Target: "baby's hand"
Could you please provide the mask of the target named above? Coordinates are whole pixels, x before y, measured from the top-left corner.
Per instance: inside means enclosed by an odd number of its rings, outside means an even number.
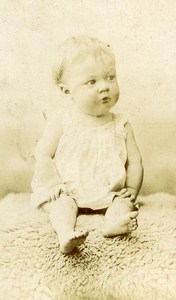
[[[66,186],[65,184],[60,184],[53,186],[50,190],[50,199],[51,201],[55,201],[60,195],[62,193],[67,193]]]
[[[127,188],[123,188],[122,190],[118,192],[119,196],[121,196],[123,198],[129,198],[129,200],[133,203],[134,203],[136,198],[135,197]]]

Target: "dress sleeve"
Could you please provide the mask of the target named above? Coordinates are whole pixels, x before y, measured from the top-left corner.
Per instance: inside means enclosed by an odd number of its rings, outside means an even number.
[[[127,118],[124,114],[120,113],[114,115],[115,121],[115,127],[116,135],[123,136],[126,140],[127,132],[127,131],[125,127],[126,123],[128,123],[128,119]]]

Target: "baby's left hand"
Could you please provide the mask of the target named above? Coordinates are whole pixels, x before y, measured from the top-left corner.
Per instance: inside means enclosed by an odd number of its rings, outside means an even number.
[[[59,184],[57,185],[56,185],[51,188],[50,189],[49,193],[50,199],[51,201],[55,201],[60,195],[62,193],[67,193],[66,185],[64,184]]]
[[[124,188],[120,191],[119,192],[119,196],[121,196],[123,198],[129,198],[129,199],[133,204],[135,202],[136,198],[131,192],[129,189],[125,188]]]

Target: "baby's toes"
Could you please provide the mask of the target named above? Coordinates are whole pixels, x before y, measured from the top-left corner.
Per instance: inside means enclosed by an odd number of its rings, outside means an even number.
[[[76,233],[76,237],[79,238],[86,238],[88,236],[89,232],[87,231],[77,231]]]
[[[131,220],[137,219],[136,218],[138,215],[139,214],[138,211],[133,211],[127,214],[129,215],[129,216]]]
[[[132,221],[132,230],[136,230],[138,226],[137,221],[137,219],[135,217]]]
[[[85,239],[88,235],[90,233],[88,231],[84,231],[83,233],[82,231],[82,235]]]
[[[137,224],[137,219],[135,218],[131,220],[133,225]]]
[[[78,245],[82,244],[88,235],[88,232],[86,231],[81,232],[77,231],[79,232],[75,232],[75,237],[77,245]]]

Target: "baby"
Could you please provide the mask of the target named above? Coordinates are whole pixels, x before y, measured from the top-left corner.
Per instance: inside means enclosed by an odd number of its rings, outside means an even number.
[[[143,176],[143,170],[141,156],[135,141],[131,126],[124,115],[112,113],[111,108],[117,103],[119,96],[119,90],[116,73],[115,59],[114,55],[108,46],[97,39],[85,36],[77,36],[68,39],[60,46],[59,57],[55,72],[55,79],[68,104],[65,108],[56,111],[48,121],[45,131],[38,144],[35,155],[36,162],[32,185],[33,192],[31,198],[31,204],[37,208],[41,207],[49,213],[51,223],[57,234],[61,252],[66,253],[72,252],[75,247],[81,245],[86,239],[88,232],[75,230],[76,221],[78,213],[87,211],[91,213],[104,213],[104,223],[102,229],[103,237],[111,237],[129,233],[137,228],[137,218],[138,213],[135,209],[134,203],[141,187]]]

